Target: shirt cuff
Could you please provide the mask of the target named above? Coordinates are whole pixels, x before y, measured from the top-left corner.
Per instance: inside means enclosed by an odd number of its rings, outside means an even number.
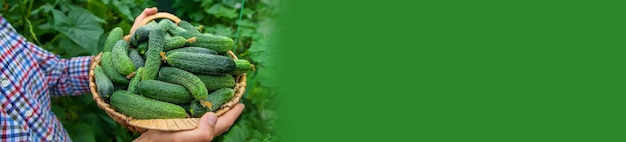
[[[79,57],[71,58],[68,65],[69,65],[69,77],[71,85],[73,89],[73,93],[70,94],[74,95],[78,95],[90,92],[89,83],[89,72],[91,60],[92,56],[85,56],[83,57]]]

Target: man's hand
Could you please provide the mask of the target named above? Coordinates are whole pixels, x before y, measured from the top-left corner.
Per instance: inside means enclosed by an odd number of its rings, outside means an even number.
[[[156,7],[151,7],[153,8],[148,8],[144,9],[142,13],[136,17],[133,25],[130,30],[129,36],[130,35],[132,35],[137,28],[141,26],[141,25],[138,24],[147,17],[151,15],[157,14],[158,10]]]
[[[175,142],[179,141],[184,142],[207,141],[212,141],[214,137],[218,136],[227,131],[228,131],[235,121],[240,115],[244,108],[243,104],[239,103],[221,117],[217,118],[215,114],[211,112],[204,114],[199,121],[198,127],[196,129],[185,131],[181,131],[169,132],[165,131],[149,130],[145,132],[139,137],[134,141],[137,142],[145,141],[154,142]]]

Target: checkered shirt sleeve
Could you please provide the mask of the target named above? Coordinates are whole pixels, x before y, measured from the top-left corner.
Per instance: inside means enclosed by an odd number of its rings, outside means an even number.
[[[56,116],[51,110],[50,98],[55,96],[72,95],[77,95],[89,92],[88,73],[91,57],[77,57],[69,59],[63,59],[27,41],[24,37],[17,33],[13,27],[8,23],[4,17],[0,16],[0,142],[9,141],[71,141],[68,134]]]

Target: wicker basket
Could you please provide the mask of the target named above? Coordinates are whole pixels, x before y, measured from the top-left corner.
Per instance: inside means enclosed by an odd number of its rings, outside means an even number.
[[[99,97],[100,96],[97,91],[97,87],[95,80],[94,70],[95,66],[100,64],[100,60],[102,53],[96,55],[90,66],[89,77],[90,87],[93,99],[97,102],[98,107],[102,109],[117,122],[123,126],[134,132],[138,132],[142,133],[149,129],[167,131],[175,131],[190,130],[196,128],[198,123],[199,118],[170,119],[134,119],[118,112],[113,109],[109,102]],[[231,100],[220,107],[215,113],[220,116],[231,109],[236,104],[237,104],[245,91],[246,83],[246,73],[235,77],[236,82],[237,82],[234,88],[235,94]],[[168,13],[157,13],[157,14],[147,17],[139,25],[144,25],[153,20],[161,18],[166,18],[171,20],[177,24],[181,20],[177,17]],[[228,51],[227,54],[234,59],[238,59],[236,55],[232,51]],[[128,41],[128,35],[123,38]]]

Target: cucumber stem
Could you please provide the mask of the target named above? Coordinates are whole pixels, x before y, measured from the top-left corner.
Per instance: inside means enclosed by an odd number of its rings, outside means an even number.
[[[196,41],[196,37],[192,37],[192,38],[187,39],[187,43],[192,43]]]
[[[211,103],[207,101],[201,101],[200,105],[201,103],[201,105],[210,109],[210,111],[214,111],[212,109],[212,103]]]
[[[161,52],[159,53],[161,57],[161,59],[164,63],[165,62],[167,61],[167,57],[165,56],[165,52]]]
[[[133,78],[135,76],[136,72],[137,71],[133,71],[133,72],[127,75],[126,78],[129,79]]]

